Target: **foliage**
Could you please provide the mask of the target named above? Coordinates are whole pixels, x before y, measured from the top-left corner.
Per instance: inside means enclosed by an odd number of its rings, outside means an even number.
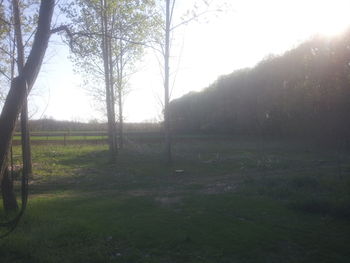
[[[318,136],[349,139],[350,127],[347,115],[350,109],[350,65],[350,30],[340,36],[328,39],[321,37],[316,37],[302,44],[298,47],[279,56],[270,56],[251,69],[242,69],[220,78],[209,87],[198,93],[191,93],[171,102],[172,123],[175,130],[179,132],[198,132],[215,133],[220,132],[236,134],[249,134],[273,136]]]
[[[14,33],[12,7],[12,1],[1,1],[0,10],[0,81],[1,86],[0,91],[0,106],[4,102],[8,88],[10,85],[10,81],[17,73],[17,68],[12,64],[17,62],[15,61],[17,56],[14,41]],[[29,54],[36,24],[37,25],[39,1],[37,0],[19,0],[21,14],[22,28],[22,33],[25,46],[24,47],[25,57]]]
[[[124,89],[128,78],[134,71],[135,62],[141,57],[145,46],[148,46],[156,31],[155,23],[152,17],[158,15],[155,11],[155,0],[149,0],[135,1],[123,0],[113,1],[107,0],[108,36],[111,40],[113,60],[114,78],[118,88]],[[100,1],[81,1],[73,1],[69,6],[63,6],[62,8],[71,22],[71,30],[74,35],[72,58],[76,65],[75,70],[84,75],[84,86],[88,88],[93,97],[100,103],[105,102],[105,90],[102,85],[104,80],[103,56],[101,48],[102,44],[101,12],[102,12]],[[121,66],[120,62],[120,57],[124,58]],[[118,98],[116,89],[115,97]],[[119,71],[122,67],[123,71]]]

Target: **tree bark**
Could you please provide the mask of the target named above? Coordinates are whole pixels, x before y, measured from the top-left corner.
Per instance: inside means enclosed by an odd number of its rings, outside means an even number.
[[[41,67],[51,34],[50,29],[53,12],[55,4],[55,0],[42,0],[40,6],[38,24],[37,30],[34,39],[33,45],[27,60],[23,68],[23,72],[13,79],[10,89],[5,101],[0,117],[0,181],[2,180],[5,171],[7,167],[7,162],[6,161],[9,151],[12,139],[16,121],[21,110],[27,95],[30,91],[36,79]]]
[[[9,172],[8,168],[5,168],[5,173],[4,171],[3,179],[1,182],[1,189],[3,201],[4,208],[5,212],[10,212],[18,210],[18,206],[15,194],[13,190],[13,179],[10,173]]]
[[[31,154],[30,139],[28,121],[28,89],[26,92],[26,97],[24,101],[21,113],[21,134],[22,148],[23,170],[23,175],[27,178],[31,177],[32,171],[32,161]],[[23,71],[24,63],[25,59],[24,54],[24,48],[22,36],[21,22],[21,18],[20,13],[19,4],[18,0],[12,0],[13,9],[14,17],[14,25],[16,42],[17,52],[17,60],[18,74],[21,75]]]
[[[124,145],[124,131],[123,114],[122,96],[122,92],[121,88],[118,88],[118,98],[119,116],[119,145],[120,149],[123,149]]]
[[[169,166],[172,162],[171,139],[170,123],[169,114],[169,68],[170,46],[170,0],[166,0],[166,18],[165,41],[165,52],[164,57],[165,61],[165,65],[164,72],[165,70],[164,87],[165,92],[164,105],[164,122],[165,142],[165,152],[167,160]]]
[[[105,0],[100,0],[101,8],[101,18],[102,40],[102,51],[104,66],[106,97],[107,118],[108,126],[108,136],[109,150],[112,156],[116,156],[117,152],[117,148],[115,132],[116,131],[115,126],[115,114],[113,114],[114,110],[114,105],[112,92],[111,85],[110,66],[109,59],[110,61],[109,48],[109,42],[107,34],[108,34],[107,17],[107,8]]]
[[[110,82],[111,108],[111,114],[112,114],[111,118],[113,121],[113,139],[115,146],[114,144],[115,149],[115,153],[118,154],[117,135],[116,119],[115,106],[115,85],[113,65],[112,50],[112,39],[110,36],[107,38],[108,44],[108,54],[109,68]]]
[[[119,72],[118,91],[118,95],[119,119],[119,145],[122,150],[124,146],[124,134],[123,125],[124,127],[123,118],[123,100],[122,96],[123,82],[123,67],[124,69],[123,62],[123,43],[121,39],[120,42],[120,50],[119,61],[120,65],[119,68]]]

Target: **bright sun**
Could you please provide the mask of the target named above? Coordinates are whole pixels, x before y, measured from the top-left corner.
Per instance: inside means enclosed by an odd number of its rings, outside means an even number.
[[[346,0],[337,0],[333,1],[320,1],[313,3],[315,5],[308,6],[311,13],[310,19],[308,22],[314,25],[316,30],[320,33],[330,36],[336,35],[342,32],[349,27],[349,16],[348,12],[350,7],[350,1]],[[315,21],[313,21],[313,14],[315,17]]]

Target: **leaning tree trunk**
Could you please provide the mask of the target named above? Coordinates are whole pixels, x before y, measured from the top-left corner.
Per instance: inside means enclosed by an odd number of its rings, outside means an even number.
[[[51,21],[55,4],[55,0],[42,0],[40,5],[38,25],[34,40],[33,45],[27,60],[23,68],[23,72],[11,82],[11,86],[1,113],[0,118],[0,181],[2,180],[4,173],[7,168],[7,161],[6,161],[9,151],[12,139],[16,121],[21,110],[27,95],[34,83],[40,70],[48,44],[51,33],[50,31]]]

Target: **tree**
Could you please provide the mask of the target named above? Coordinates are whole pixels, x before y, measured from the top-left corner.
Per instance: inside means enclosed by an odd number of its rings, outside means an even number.
[[[29,133],[28,124],[28,94],[26,94],[26,97],[23,103],[21,114],[21,122],[22,142],[23,164],[23,171],[29,177],[32,172],[31,154]],[[25,60],[24,46],[22,34],[21,20],[20,9],[18,0],[12,0],[13,5],[14,17],[14,28],[16,41],[17,53],[17,61],[18,75],[22,74]]]
[[[69,19],[73,22],[69,42],[74,44],[73,53],[75,64],[87,75],[87,82],[90,82],[91,89],[95,97],[100,101],[103,95],[107,114],[109,137],[109,145],[111,152],[115,154],[117,149],[116,142],[116,130],[115,103],[118,102],[121,139],[122,146],[123,120],[123,94],[127,81],[127,77],[130,73],[133,65],[142,52],[142,47],[151,33],[152,25],[149,21],[154,9],[154,0],[132,1],[123,0],[115,1],[108,0],[98,1],[88,0],[90,1],[79,1],[63,8]],[[104,82],[104,89],[99,88],[100,82]]]
[[[170,30],[172,13],[170,11],[170,0],[166,0],[166,4],[165,25],[165,40],[164,63],[164,118],[165,140],[165,147],[166,147],[165,151],[167,158],[168,164],[171,164],[172,160],[171,143],[171,133],[170,129],[169,108],[169,69],[170,47]],[[176,1],[173,1],[171,10],[173,10]]]
[[[26,96],[24,100],[21,112],[21,131],[22,153],[23,167],[22,172],[24,178],[29,178],[32,174],[32,164],[31,151],[29,130],[28,121],[28,89]],[[21,19],[20,9],[18,0],[12,0],[14,21],[14,27],[15,37],[16,41],[15,41],[17,49],[17,62],[18,74],[21,75],[23,71],[24,64],[25,58],[25,54],[22,34]]]
[[[26,62],[21,73],[11,81],[11,85],[4,104],[0,117],[0,134],[2,135],[0,139],[0,180],[2,180],[7,167],[7,157],[10,149],[11,143],[16,121],[26,99],[35,81],[40,70],[51,33],[51,21],[55,4],[55,0],[42,0],[40,6],[37,27],[32,47]]]
[[[186,25],[192,21],[210,12],[215,11],[215,12],[220,11],[220,9],[214,10],[207,9],[210,5],[210,1],[202,0],[205,6],[205,10],[200,10],[197,4],[194,5],[194,8],[191,12],[189,11],[183,16],[182,21],[175,25],[173,23],[173,16],[176,0],[165,0],[165,14],[164,43],[161,43],[162,47],[164,59],[164,124],[165,146],[165,151],[167,162],[170,165],[172,162],[171,137],[170,112],[169,104],[170,100],[169,86],[170,76],[170,36],[173,31],[177,28],[183,25]]]
[[[73,55],[75,62],[79,68],[84,68],[88,74],[102,76],[105,90],[105,100],[108,129],[108,139],[109,149],[112,157],[116,156],[117,152],[117,143],[116,132],[115,111],[114,104],[115,102],[113,82],[113,69],[111,66],[111,40],[110,36],[112,15],[111,14],[112,7],[117,3],[107,0],[91,0],[85,1],[81,0],[79,1],[73,1],[67,5],[61,6],[61,8],[66,15],[72,22],[72,27],[66,29],[68,39]]]
[[[115,75],[116,95],[118,107],[119,127],[119,145],[122,150],[124,142],[124,133],[123,129],[124,125],[124,117],[123,113],[124,97],[128,91],[127,89],[129,77],[135,72],[135,62],[142,56],[144,49],[148,44],[147,42],[156,37],[160,25],[154,22],[158,15],[156,12],[152,11],[155,5],[154,1],[145,1],[144,4],[132,9],[128,8],[126,4],[121,4],[115,16],[115,24],[113,32],[116,36],[113,40],[113,66],[115,69]],[[138,11],[147,8],[148,12],[141,13]]]
[[[10,4],[7,6],[1,3],[1,15],[2,19],[1,22],[2,26],[1,35],[1,56],[2,60],[1,66],[2,82],[4,86],[9,84],[9,82],[13,80],[14,75],[15,57],[15,44],[13,30],[13,18],[12,5]],[[14,190],[12,174],[9,171],[7,164],[4,173],[3,178],[0,182],[4,208],[6,212],[17,210],[18,206]],[[2,104],[5,100],[5,90],[2,90],[1,99]]]
[[[12,2],[2,6],[3,10],[2,22],[6,25],[5,36],[2,40],[1,53],[4,58],[2,66],[3,66],[2,73],[5,78],[7,83],[13,80],[15,72],[15,64],[17,64],[17,73],[21,74],[24,65],[25,55],[25,46],[23,43],[22,25],[21,20],[25,20],[24,28],[28,33],[32,31],[34,16],[33,12],[35,5],[34,1],[31,0],[25,1],[12,0]],[[32,168],[31,159],[30,143],[28,125],[28,118],[27,99],[26,99],[23,106],[21,115],[22,145],[23,169],[23,176],[27,178],[30,176]],[[9,211],[17,209],[17,204],[14,192],[12,179],[10,174],[7,170],[1,183],[2,193],[5,210]],[[27,43],[31,43],[31,35],[30,33],[26,42]],[[21,11],[27,9],[32,9],[25,14],[25,13]],[[31,45],[27,45],[28,48]],[[15,57],[17,53],[17,58]]]

